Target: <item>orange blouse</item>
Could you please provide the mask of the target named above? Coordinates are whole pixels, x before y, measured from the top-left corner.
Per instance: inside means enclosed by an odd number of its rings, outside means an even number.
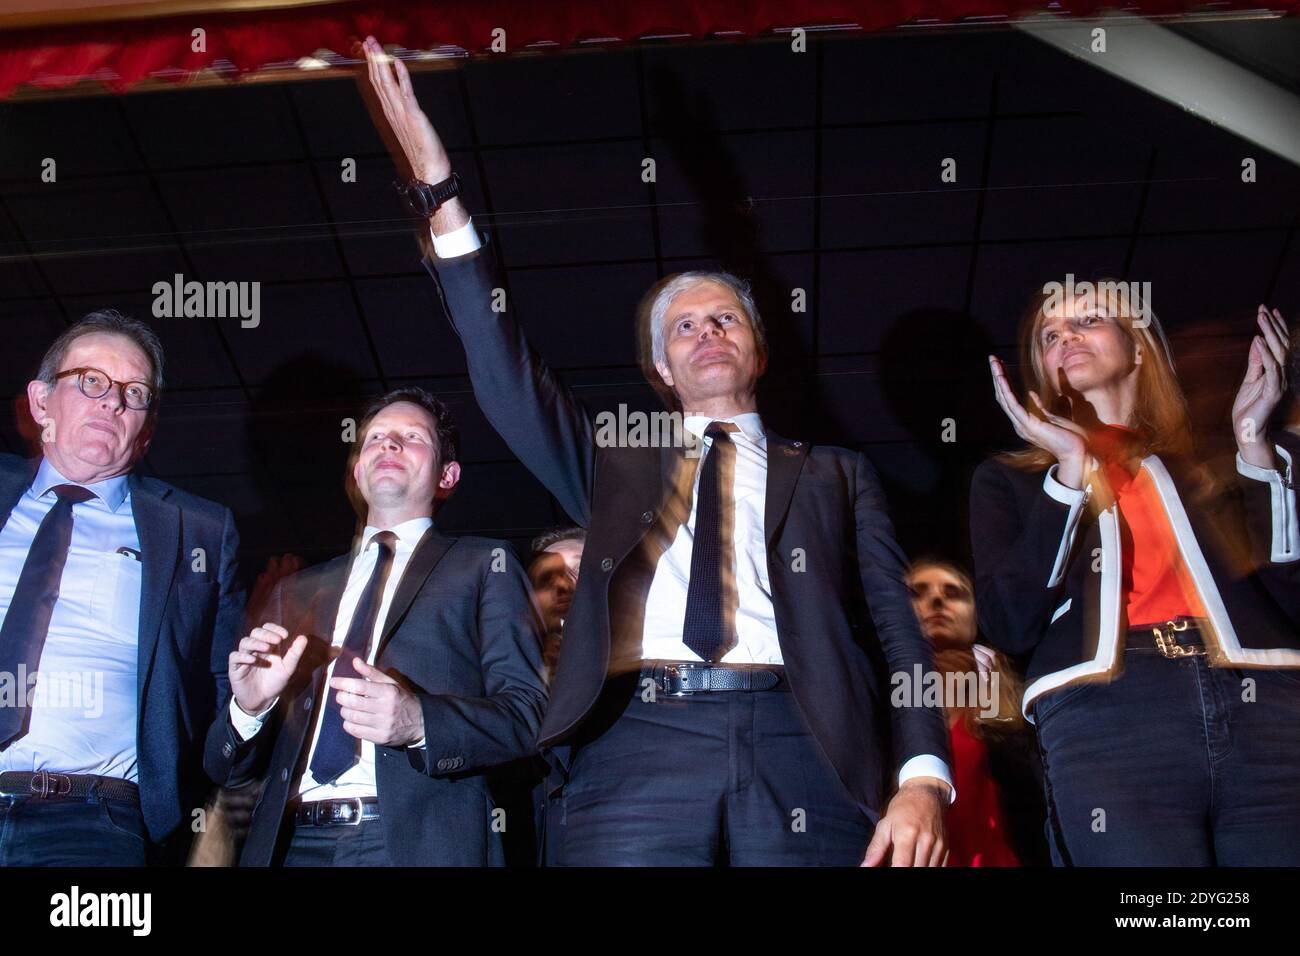
[[[1123,464],[1124,455],[1118,453],[1126,444],[1126,439],[1138,433],[1110,425],[1102,435],[1094,435],[1090,445],[1098,457],[1124,520],[1121,524],[1123,597],[1129,626],[1168,621],[1181,616],[1206,617],[1205,612],[1178,546],[1174,532],[1149,471],[1139,468],[1134,475]]]

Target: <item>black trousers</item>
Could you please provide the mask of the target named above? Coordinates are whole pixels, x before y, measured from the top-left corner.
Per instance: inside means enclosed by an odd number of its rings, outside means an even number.
[[[381,820],[375,819],[351,826],[317,827],[287,825],[292,827],[281,866],[289,867],[307,866],[322,867],[375,867],[392,865],[386,849]]]
[[[547,863],[560,866],[677,865],[707,866],[856,865],[862,861],[874,827],[847,791],[806,726],[791,693],[781,691],[707,693],[645,700],[636,673],[609,680],[595,709],[580,730],[564,786],[547,802]]]

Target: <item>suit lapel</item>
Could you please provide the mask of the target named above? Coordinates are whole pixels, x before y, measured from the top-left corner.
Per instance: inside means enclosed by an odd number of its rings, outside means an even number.
[[[176,506],[165,500],[171,490],[164,485],[158,492],[134,473],[129,480],[134,522],[141,543],[142,579],[138,637],[137,683],[141,706],[148,674],[157,644],[168,594],[179,564],[186,557],[179,554],[181,512]]]
[[[766,542],[770,547],[776,530],[784,519],[800,472],[809,450],[807,442],[793,441],[783,438],[769,429],[766,433],[767,443],[767,476],[764,524]]]
[[[441,536],[431,524],[422,537],[408,562],[389,609],[375,654],[376,662],[383,648],[405,616],[410,606],[434,568],[454,543],[454,539]]]

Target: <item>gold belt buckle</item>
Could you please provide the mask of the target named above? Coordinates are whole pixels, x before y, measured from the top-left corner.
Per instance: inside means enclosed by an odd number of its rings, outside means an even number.
[[[1185,620],[1172,620],[1152,628],[1157,648],[1162,655],[1168,659],[1203,655],[1207,652],[1204,647],[1186,647],[1179,645],[1173,635],[1176,632],[1181,632],[1189,629],[1189,623]]]

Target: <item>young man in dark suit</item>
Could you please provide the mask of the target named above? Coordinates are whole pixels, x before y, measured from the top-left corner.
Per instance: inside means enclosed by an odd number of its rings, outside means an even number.
[[[648,447],[598,429],[572,394],[529,346],[509,310],[500,311],[494,246],[477,234],[462,204],[445,149],[416,101],[405,68],[370,38],[365,44],[372,86],[411,170],[407,198],[430,219],[435,254],[425,262],[465,348],[476,398],[497,431],[589,535],[540,740],[557,765],[547,820],[548,860],[560,864],[940,864],[944,857],[943,811],[951,795],[944,723],[937,708],[906,705],[885,716],[877,660],[905,676],[932,666],[904,584],[904,558],[894,538],[878,478],[864,455],[782,438],[763,425],[754,392],[768,360],[763,325],[745,284],[724,273],[689,273],[663,280],[646,298],[640,329],[644,371],[676,407],[677,446]],[[861,605],[868,606],[876,635],[863,635]]]
[[[445,405],[421,389],[404,387],[377,400],[363,416],[352,475],[365,511],[365,527],[351,553],[285,578],[274,590],[263,627],[254,628],[228,660],[233,697],[221,738],[208,748],[207,767],[214,780],[230,787],[264,775],[264,786],[240,860],[241,865],[437,866],[502,864],[501,833],[512,825],[491,800],[486,769],[533,753],[546,697],[540,662],[540,625],[531,606],[526,575],[506,542],[441,536],[432,523],[435,499],[449,494],[460,479],[455,429]]]

